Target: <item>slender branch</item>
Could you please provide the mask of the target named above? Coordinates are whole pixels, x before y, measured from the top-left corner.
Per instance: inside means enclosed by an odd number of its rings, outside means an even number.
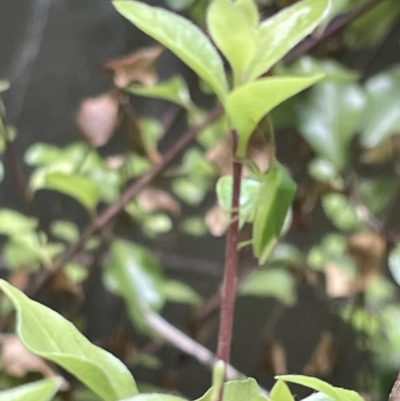
[[[368,11],[372,8],[380,4],[383,0],[367,0],[364,4],[350,11],[335,18],[327,27],[324,31],[322,35],[310,36],[304,40],[286,55],[283,60],[285,64],[289,64],[301,56],[309,51],[317,45],[333,35],[343,28],[358,17]]]
[[[231,343],[233,322],[236,293],[237,279],[238,251],[239,221],[239,210],[240,188],[242,168],[242,164],[234,160],[233,165],[233,184],[231,208],[230,223],[227,236],[225,259],[224,280],[222,288],[221,314],[220,319],[220,328],[218,340],[218,357],[226,363],[228,363],[230,358]],[[236,153],[237,143],[237,132],[233,130],[231,135],[233,143],[233,153]]]
[[[55,261],[50,269],[40,273],[33,284],[27,291],[28,295],[32,297],[36,295],[43,287],[45,287],[55,272],[61,268],[79,252],[89,238],[104,227],[129,203],[132,198],[136,196],[170,165],[185,149],[195,137],[200,130],[215,120],[222,112],[221,106],[217,106],[210,112],[202,123],[196,127],[189,128],[169,149],[164,155],[160,163],[156,165],[149,171],[131,185],[127,189],[114,204],[111,205],[90,224],[81,234],[78,240],[70,245]]]

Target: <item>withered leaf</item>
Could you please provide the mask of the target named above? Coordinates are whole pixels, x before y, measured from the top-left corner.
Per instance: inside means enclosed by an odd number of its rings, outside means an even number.
[[[118,96],[115,91],[110,91],[99,96],[91,98],[84,99],[81,103],[76,119],[79,130],[83,137],[93,146],[97,147],[102,146],[107,143],[113,134],[119,123],[119,103]]]
[[[355,278],[354,273],[350,271],[341,267],[334,262],[328,262],[325,268],[326,282],[326,287],[327,295],[333,298],[338,297],[345,297],[350,295],[356,290]]]
[[[115,87],[123,88],[133,82],[139,83],[148,86],[154,85],[157,82],[158,78],[156,70],[156,61],[163,51],[163,47],[159,46],[160,45],[140,49],[129,55],[108,61],[105,65],[105,69],[113,75]]]
[[[212,235],[218,237],[223,235],[226,231],[229,225],[229,218],[221,206],[218,204],[213,207],[206,213],[205,220],[206,225]]]
[[[169,212],[177,215],[180,211],[180,205],[171,195],[164,191],[159,189],[151,188],[147,188],[138,195],[136,199],[139,205],[143,210],[148,212],[163,211]]]
[[[303,373],[307,375],[318,376],[324,376],[329,375],[332,371],[334,366],[335,358],[333,337],[331,332],[325,331],[321,333],[321,337],[319,342],[313,352],[310,359],[307,364],[304,368]]]

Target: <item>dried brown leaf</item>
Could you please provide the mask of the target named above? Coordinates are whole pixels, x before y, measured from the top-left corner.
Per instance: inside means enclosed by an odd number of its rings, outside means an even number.
[[[151,188],[147,188],[139,194],[136,198],[139,205],[143,210],[148,212],[163,211],[169,212],[175,214],[180,214],[180,205],[171,195],[164,191],[159,189]]]
[[[231,141],[228,135],[219,142],[212,148],[206,153],[207,160],[214,164],[218,171],[222,175],[228,175],[232,174],[232,158]]]
[[[345,297],[351,295],[355,290],[355,278],[353,273],[341,267],[334,262],[330,262],[325,266],[326,283],[326,287],[327,295],[333,298],[338,297]]]
[[[44,360],[27,349],[16,335],[5,335],[2,339],[2,349],[1,362],[4,370],[10,375],[18,377],[22,377],[31,372],[39,372],[45,377],[49,377],[58,376],[57,372],[50,367]],[[65,380],[62,385],[62,389],[66,390],[69,386]]]
[[[261,366],[266,372],[272,375],[281,375],[287,373],[287,359],[286,352],[282,344],[276,341],[272,341],[265,344],[262,356]]]
[[[156,70],[156,63],[158,58],[164,50],[162,46],[153,46],[138,50],[131,54],[126,56],[108,61],[105,65],[105,69],[113,75],[115,86],[122,88],[126,87],[129,83],[136,82],[148,86],[154,85],[157,82],[158,78]]]
[[[229,219],[227,215],[221,206],[217,204],[213,207],[206,213],[205,222],[211,234],[218,237],[224,234],[228,228],[229,224]]]
[[[369,280],[377,277],[381,275],[384,267],[384,261],[386,245],[385,240],[378,234],[371,232],[365,232],[356,234],[349,238],[347,245],[349,253],[355,261],[361,274],[364,283]]]
[[[77,124],[80,132],[85,139],[93,146],[97,147],[102,146],[107,143],[113,134],[119,123],[119,102],[118,97],[115,92],[111,91],[97,97],[89,98],[82,101],[77,116]]]
[[[321,338],[313,352],[310,359],[307,364],[304,368],[303,373],[307,375],[318,376],[324,376],[328,375],[332,372],[334,365],[335,358],[333,337],[331,332],[325,331],[321,333]]]

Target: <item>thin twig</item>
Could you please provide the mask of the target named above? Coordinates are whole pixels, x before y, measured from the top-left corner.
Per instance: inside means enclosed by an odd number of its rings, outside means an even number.
[[[319,44],[336,33],[358,17],[370,10],[372,8],[380,4],[383,0],[367,0],[364,4],[346,13],[339,16],[332,21],[327,27],[324,31],[322,35],[314,36],[310,36],[304,40],[286,55],[283,60],[285,64],[289,64],[298,58],[302,55],[306,53]]]
[[[230,220],[227,237],[225,259],[224,280],[222,288],[220,327],[218,339],[218,357],[226,363],[229,362],[230,356],[233,320],[236,294],[237,280],[238,251],[239,233],[239,207],[240,189],[242,166],[241,162],[233,161],[233,183],[231,207]],[[233,145],[232,144],[233,153],[236,153],[237,143],[237,133],[234,129],[231,134]]]

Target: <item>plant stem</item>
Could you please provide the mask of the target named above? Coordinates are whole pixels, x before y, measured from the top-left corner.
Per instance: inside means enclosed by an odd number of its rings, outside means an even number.
[[[227,236],[225,259],[224,279],[222,289],[221,311],[220,320],[220,328],[218,340],[218,349],[217,354],[219,359],[223,360],[225,363],[229,363],[230,356],[232,333],[237,281],[238,249],[239,221],[239,210],[240,188],[242,168],[242,164],[234,160],[233,165],[233,184],[231,208],[230,223]],[[235,153],[237,145],[237,132],[233,130],[231,134],[233,145],[233,153]]]

